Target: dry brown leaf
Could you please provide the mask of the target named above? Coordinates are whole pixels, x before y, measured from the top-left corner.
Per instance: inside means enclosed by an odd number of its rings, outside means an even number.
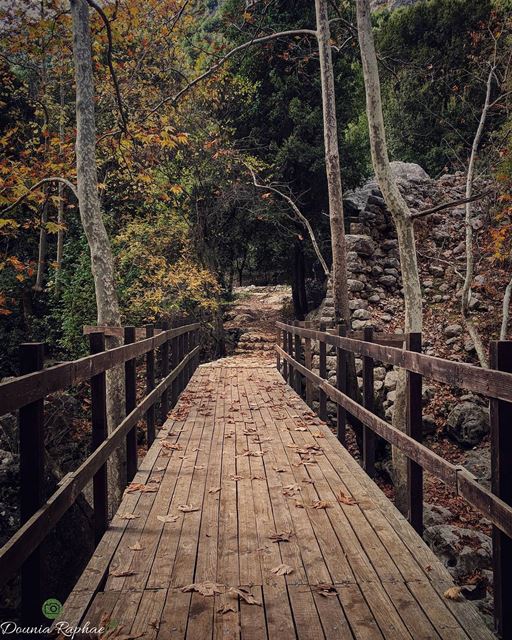
[[[129,546],[129,549],[133,551],[139,551],[144,549],[140,543],[140,541],[138,541],[133,545]]]
[[[269,537],[270,540],[277,543],[284,542],[288,542],[291,536],[293,535],[291,531],[287,531],[289,532],[283,532],[272,534]]]
[[[336,589],[333,585],[325,583],[320,583],[314,587],[315,592],[325,597],[336,596],[338,593]]]
[[[165,470],[166,468],[166,466],[157,466],[155,470],[155,471],[160,472]]]
[[[243,587],[234,588],[236,587],[232,587],[228,589],[228,594],[233,597],[239,597],[244,600],[247,604],[261,606],[261,604],[249,590]]]
[[[130,576],[135,575],[135,572],[130,570],[124,570],[112,569],[109,571],[109,575],[113,577],[126,577]]]
[[[186,513],[191,512],[196,512],[202,510],[198,507],[196,507],[192,505],[183,504],[185,505],[181,505],[177,508],[181,511]]]
[[[253,480],[265,480],[265,477],[260,475],[254,475],[250,478]]]
[[[281,564],[277,566],[270,570],[273,574],[280,576],[291,574],[294,570],[290,565],[285,564]]]
[[[311,479],[306,479],[301,481],[303,482],[301,483],[311,484],[315,484],[315,481]]]
[[[208,493],[211,494],[215,494],[221,491],[221,487],[215,487],[210,489],[209,489]]]
[[[156,519],[164,523],[170,523],[175,522],[179,519],[177,515],[172,515],[168,514],[170,515],[158,515]]]
[[[140,518],[140,516],[127,512],[123,512],[125,513],[119,513],[118,516],[119,518],[124,519],[130,520],[133,519]]]
[[[302,502],[296,501],[295,503],[295,507],[300,508],[305,508],[304,504]]]
[[[313,502],[311,506],[311,508],[316,509],[324,509],[329,508],[332,506],[330,502],[323,500],[318,500],[314,502]]]
[[[461,591],[461,587],[455,586],[453,586],[445,591],[443,595],[447,599],[456,601],[460,601],[462,598]]]
[[[183,450],[183,446],[181,444],[177,443],[172,443],[164,441],[162,441],[162,447],[163,447],[170,450],[176,450],[180,451]]]
[[[125,489],[126,493],[132,493],[138,491],[142,493],[152,493],[158,491],[158,487],[153,486],[149,486],[141,483],[132,483]]]
[[[197,592],[206,597],[210,597],[216,594],[224,593],[225,588],[224,585],[216,583],[208,581],[201,583],[195,583],[182,587],[181,592]]]
[[[272,469],[278,473],[283,473],[287,471],[287,469],[286,468],[273,466]]]
[[[231,474],[230,479],[235,481],[239,481],[243,479],[243,476],[239,475],[232,475]]]
[[[287,496],[292,497],[302,490],[302,488],[297,484],[292,484],[284,486],[282,492],[284,496]]]
[[[336,496],[337,500],[340,504],[349,505],[356,505],[357,501],[352,498],[353,497],[347,496],[340,488],[337,495]]]
[[[325,438],[325,434],[319,431],[318,431],[316,432],[311,432],[311,435],[316,438]]]
[[[217,613],[218,613],[223,615],[230,612],[235,612],[236,614],[236,609],[233,605],[229,604],[226,603],[217,609]]]
[[[298,432],[305,432],[309,430],[305,427],[296,427],[294,430]]]

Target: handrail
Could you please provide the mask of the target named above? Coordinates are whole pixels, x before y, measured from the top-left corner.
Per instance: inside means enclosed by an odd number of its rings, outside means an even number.
[[[395,365],[408,371],[422,375],[436,381],[461,388],[493,398],[512,403],[512,374],[491,369],[485,369],[466,363],[453,362],[437,357],[388,346],[385,346],[345,337],[277,322],[277,327],[294,335],[320,341],[345,350],[359,356],[368,356],[389,365]]]
[[[202,347],[198,345],[182,359],[169,375],[156,386],[117,427],[99,447],[83,462],[77,470],[66,475],[61,481],[58,488],[39,510],[14,534],[0,550],[0,589],[21,566],[27,558],[44,540],[47,535],[74,503],[81,492],[118,446],[122,444],[123,440],[131,429],[157,401],[163,393],[199,352]]]
[[[94,355],[89,355],[77,360],[63,363],[36,372],[21,376],[9,381],[0,384],[0,416],[9,413],[40,399],[51,393],[72,387],[112,368],[155,349],[168,340],[199,329],[200,323],[193,323],[183,326],[163,331],[153,337],[129,344],[120,346]]]
[[[498,528],[512,538],[512,507],[491,492],[479,485],[475,477],[466,470],[447,461],[405,433],[394,427],[365,408],[322,378],[298,362],[276,344],[276,352],[299,372],[313,382],[335,402],[340,405],[369,428],[391,444],[399,449],[424,469],[439,479],[481,512]]]

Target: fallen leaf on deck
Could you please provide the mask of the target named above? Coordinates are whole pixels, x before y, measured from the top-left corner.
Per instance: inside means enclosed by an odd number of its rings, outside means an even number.
[[[159,515],[156,519],[164,523],[176,522],[178,520],[178,516],[176,515]]]
[[[284,496],[293,496],[297,493],[301,491],[303,489],[297,484],[289,484],[291,485],[284,486],[282,492]]]
[[[296,427],[294,430],[298,432],[304,432],[308,430],[306,427]]]
[[[287,469],[282,467],[277,467],[273,466],[272,469],[278,473],[283,473],[287,471]]]
[[[288,542],[291,536],[293,535],[291,531],[287,531],[289,532],[282,532],[269,535],[269,539],[276,543],[283,542]]]
[[[197,592],[206,597],[210,597],[219,594],[224,593],[225,586],[221,584],[215,583],[209,581],[201,583],[195,583],[182,587],[181,591],[186,593],[187,592]]]
[[[353,497],[348,496],[340,489],[337,495],[336,496],[338,502],[345,505],[356,505],[357,501],[352,498]]]
[[[260,475],[254,475],[250,478],[253,480],[265,480],[265,477]]]
[[[311,506],[312,508],[317,509],[324,509],[329,508],[332,506],[329,501],[322,500],[318,500],[314,502],[313,502]]]
[[[194,507],[193,505],[189,505],[185,504],[183,505],[181,505],[177,508],[181,511],[186,513],[190,512],[194,512],[202,510],[198,507]]]
[[[311,435],[316,438],[325,438],[325,434],[319,431],[317,432],[311,432]]]
[[[295,507],[300,508],[305,508],[303,503],[298,501],[295,502]]]
[[[183,448],[181,444],[177,443],[171,443],[164,441],[161,442],[162,446],[167,449],[174,450],[183,450]]]
[[[165,470],[166,468],[166,466],[159,466],[157,467],[156,467],[155,471],[160,472]]]
[[[129,520],[139,518],[141,517],[132,513],[126,512],[124,513],[119,513],[118,516],[120,518]]]
[[[227,604],[223,605],[217,609],[217,613],[224,615],[225,614],[231,612],[235,612],[236,614],[236,609],[233,605]]]
[[[129,485],[128,486],[125,491],[127,493],[132,493],[138,491],[142,493],[147,492],[151,493],[152,492],[157,492],[158,488],[156,487],[149,486],[141,483],[133,483]]]
[[[209,489],[208,493],[210,494],[214,494],[219,492],[221,491],[221,487],[216,487]]]
[[[461,592],[461,587],[455,586],[446,590],[443,595],[447,599],[451,600],[458,601],[462,599]]]
[[[310,479],[309,479],[302,480],[302,483],[310,484],[314,484],[315,483],[314,480]]]
[[[276,575],[281,576],[290,574],[295,570],[289,565],[285,564],[281,564],[270,570],[270,571]]]
[[[320,583],[314,587],[315,592],[325,597],[336,596],[338,593],[334,586],[326,583]]]
[[[247,604],[261,606],[260,602],[256,600],[255,596],[248,590],[242,587],[236,588],[232,587],[228,589],[228,594],[233,597],[239,597],[243,599]]]
[[[238,481],[243,479],[243,476],[239,475],[231,475],[230,478],[231,480]]]
[[[199,470],[201,470],[205,468],[205,465],[196,465],[195,464],[194,469]]]
[[[144,549],[138,540],[134,545],[129,546],[129,549],[135,551],[139,551]]]
[[[122,571],[124,570],[111,569],[109,573],[110,576],[115,577],[126,577],[130,576],[135,575],[135,571],[126,570]]]

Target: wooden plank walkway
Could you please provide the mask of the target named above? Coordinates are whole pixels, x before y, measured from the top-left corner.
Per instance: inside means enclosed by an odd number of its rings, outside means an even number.
[[[144,460],[134,482],[90,562],[67,601],[61,619],[75,625],[98,625],[108,619],[128,636],[162,640],[195,639],[325,639],[494,639],[470,603],[450,601],[442,595],[452,584],[450,576],[420,538],[320,420],[284,382],[274,367],[239,364],[218,362],[199,367],[176,408]],[[208,588],[214,595],[202,595]]]

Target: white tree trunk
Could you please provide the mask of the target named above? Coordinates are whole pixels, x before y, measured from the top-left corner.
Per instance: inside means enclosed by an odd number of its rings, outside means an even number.
[[[422,300],[421,287],[417,262],[413,224],[409,209],[398,188],[391,169],[387,148],[385,129],[382,108],[379,73],[371,22],[370,4],[369,0],[357,0],[357,22],[366,94],[366,104],[369,127],[372,161],[376,176],[388,209],[392,216],[397,230],[404,295],[405,317],[405,332],[422,332]],[[397,505],[403,512],[406,505],[406,480],[407,468],[405,456],[395,449],[393,453]],[[406,402],[406,371],[401,371],[398,379],[393,419],[393,425],[402,430],[406,428],[407,411]]]
[[[114,264],[110,242],[103,221],[99,197],[96,160],[96,132],[94,98],[94,84],[89,17],[89,7],[85,0],[71,0],[71,10],[73,26],[73,49],[75,69],[76,95],[76,131],[77,190],[81,220],[89,246],[97,307],[97,325],[121,326],[121,317],[115,285]],[[110,433],[119,423],[124,413],[124,383],[121,368],[107,372],[107,410],[108,424]],[[126,477],[126,456],[124,451],[118,451],[109,469],[109,489],[111,509],[115,509],[121,497]],[[115,338],[107,338],[109,348],[118,345]]]
[[[345,236],[342,185],[338,141],[334,77],[332,61],[327,0],[315,0],[317,31],[321,76],[326,174],[327,175],[332,256],[332,267],[331,271],[333,287],[333,295],[336,320],[342,320],[350,330],[350,318]]]
[[[474,275],[474,265],[472,215],[472,202],[467,202],[465,206],[465,239],[466,261],[466,273],[462,292],[461,311],[467,330],[474,345],[481,367],[489,367],[488,360],[481,337],[475,324],[470,315],[469,305],[471,298],[471,288]],[[468,200],[472,197],[475,168],[478,149],[482,136],[489,108],[495,69],[493,65],[488,76],[485,100],[478,126],[472,145],[466,180],[466,191],[465,195]]]

